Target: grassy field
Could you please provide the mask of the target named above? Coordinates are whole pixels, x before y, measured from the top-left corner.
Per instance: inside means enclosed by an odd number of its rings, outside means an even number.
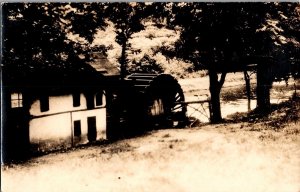
[[[27,162],[2,166],[1,181],[1,191],[6,192],[17,192],[64,191],[68,192],[121,191],[193,191],[216,192],[300,192],[300,141],[299,100],[296,101],[277,106],[268,118],[257,118],[248,123],[245,114],[236,114],[231,116],[232,120],[228,123],[183,129],[175,129],[157,130],[136,138],[119,141],[115,143],[81,147],[83,148],[54,153],[32,159]],[[276,124],[270,124],[271,120]]]

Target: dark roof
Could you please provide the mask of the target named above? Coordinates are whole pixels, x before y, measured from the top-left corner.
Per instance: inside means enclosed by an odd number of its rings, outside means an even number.
[[[3,74],[3,86],[6,86],[8,89],[18,91],[26,90],[30,90],[36,92],[50,91],[53,92],[68,92],[76,90],[87,90],[101,87],[105,85],[105,80],[104,76],[89,65],[85,63],[77,63],[75,67],[61,68],[63,67],[50,67],[42,69],[24,70],[18,70],[14,68],[6,68],[2,70]]]

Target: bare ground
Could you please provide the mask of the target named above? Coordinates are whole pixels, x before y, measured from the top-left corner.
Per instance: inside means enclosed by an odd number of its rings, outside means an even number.
[[[1,165],[1,191],[6,192],[34,192],[47,191],[51,192],[60,191],[72,192],[117,191],[181,191],[226,192],[300,192],[300,128],[299,100],[287,106],[279,106],[267,119],[258,119],[253,115],[246,123],[243,112],[231,116],[231,123],[212,125],[206,125],[192,128],[157,130],[136,138],[124,140],[109,144],[86,146],[79,148],[50,154],[34,158],[24,163],[5,165]],[[299,106],[292,110],[288,110],[293,106]]]
[[[22,191],[26,192],[43,191],[156,191],[225,191],[232,192],[236,191],[263,192],[300,192],[300,186],[300,127],[298,122],[276,131],[247,123],[210,125],[199,128],[173,129],[154,131],[144,136],[121,141],[111,144],[99,146],[93,146],[76,150],[51,154],[33,159],[23,164],[15,164],[7,166],[2,166],[2,192]]]

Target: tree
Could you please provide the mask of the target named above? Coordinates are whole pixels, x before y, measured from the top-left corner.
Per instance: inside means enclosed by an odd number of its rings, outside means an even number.
[[[271,104],[270,103],[270,90],[274,80],[278,81],[285,80],[287,81],[291,74],[293,74],[291,58],[295,57],[296,53],[295,49],[299,48],[299,34],[300,26],[299,28],[300,17],[299,4],[295,3],[269,3],[264,5],[264,14],[260,23],[252,26],[257,31],[253,34],[249,44],[252,46],[254,51],[250,54],[254,56],[259,56],[257,71],[257,110],[263,113],[269,112]],[[252,12],[256,12],[252,10]]]
[[[227,71],[225,69],[229,68],[232,63],[233,53],[239,50],[237,46],[239,42],[239,30],[241,29],[235,27],[238,21],[237,16],[237,6],[231,6],[234,4],[192,3],[179,3],[177,4],[173,4],[171,15],[173,15],[174,19],[170,21],[169,26],[174,27],[178,26],[181,30],[180,40],[175,45],[175,55],[187,61],[194,63],[196,69],[207,69],[210,80],[210,87],[212,110],[211,122],[216,123],[222,120],[220,108],[220,92],[226,77]],[[217,75],[221,72],[220,76]]]
[[[9,3],[3,5],[3,22],[4,26],[3,35],[3,70],[9,75],[10,79],[16,82],[31,83],[38,81],[47,82],[57,79],[73,72],[86,72],[88,73],[92,71],[85,63],[88,60],[89,48],[87,44],[92,41],[92,36],[96,28],[100,27],[105,25],[103,18],[97,15],[92,12],[86,16],[85,14],[96,7],[101,8],[101,5],[96,6],[93,4],[66,4],[44,3],[40,4],[34,3]],[[69,37],[77,33],[82,37],[82,42],[75,42]],[[42,79],[34,79],[39,77],[34,75],[41,74]],[[95,19],[87,19],[85,18],[95,17]],[[78,26],[85,26],[83,29]]]
[[[257,91],[258,97],[258,107],[262,107],[270,101],[269,91],[274,77],[273,71],[274,67],[271,59],[274,55],[274,45],[282,45],[283,32],[287,30],[282,30],[278,25],[287,27],[286,23],[277,19],[282,18],[290,19],[284,15],[293,10],[296,4],[256,3],[171,3],[171,10],[169,5],[166,9],[170,10],[169,17],[174,18],[169,20],[168,26],[172,28],[179,28],[181,33],[179,41],[175,45],[175,49],[165,51],[185,60],[194,63],[196,69],[206,69],[209,71],[211,100],[212,104],[212,113],[211,122],[217,122],[221,121],[220,102],[220,92],[226,76],[226,72],[240,71],[244,71],[247,64],[255,63],[259,63],[258,87]],[[290,7],[286,12],[282,7]],[[276,20],[274,25],[274,17]]]
[[[144,29],[144,24],[143,26],[142,21],[145,15],[144,8],[145,4],[141,3],[109,3],[108,6],[107,11],[109,20],[113,22],[114,24],[117,35],[116,37],[116,41],[121,47],[121,55],[119,59],[119,60],[121,67],[121,78],[124,78],[127,74],[128,73],[126,67],[128,62],[127,55],[127,51],[130,46],[128,42],[132,35],[133,34],[140,31]]]

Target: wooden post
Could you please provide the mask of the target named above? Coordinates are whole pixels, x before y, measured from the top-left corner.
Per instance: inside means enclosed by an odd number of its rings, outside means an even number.
[[[270,101],[270,90],[272,86],[272,82],[273,78],[272,73],[271,63],[270,59],[266,59],[265,58],[264,63],[260,62],[257,67],[257,107],[262,113],[266,113],[269,112],[271,106]]]

